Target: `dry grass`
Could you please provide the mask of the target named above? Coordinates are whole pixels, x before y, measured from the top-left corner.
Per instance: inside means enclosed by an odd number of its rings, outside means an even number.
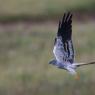
[[[93,10],[94,12],[95,1],[93,0],[81,0],[83,1],[75,0],[70,0],[69,2],[66,0],[38,0],[40,1],[36,0],[0,0],[0,15],[15,15],[28,14],[34,16],[41,16],[41,15],[45,16],[49,15],[47,16],[51,15],[50,16],[57,14],[58,16],[58,14],[62,14],[64,12],[62,11],[71,10],[76,10],[83,11],[81,10],[89,11]]]
[[[74,80],[73,76],[70,76],[66,71],[62,70],[60,70],[54,67],[49,65],[48,62],[51,58],[53,58],[52,50],[53,46],[53,40],[57,31],[57,23],[51,22],[46,22],[35,24],[37,23],[22,23],[18,22],[20,23],[5,25],[0,25],[0,95],[32,95],[30,94],[37,95],[64,95],[87,95],[92,94],[90,95],[95,95],[95,91],[94,90],[95,86],[94,65],[89,67],[81,68],[77,71],[80,72],[81,79],[78,81]],[[95,56],[95,41],[94,43],[95,37],[95,28],[94,26],[95,22],[91,21],[92,22],[78,23],[74,22],[73,25],[73,37],[74,45],[76,52],[76,61],[81,62],[83,61],[86,62],[94,60]]]

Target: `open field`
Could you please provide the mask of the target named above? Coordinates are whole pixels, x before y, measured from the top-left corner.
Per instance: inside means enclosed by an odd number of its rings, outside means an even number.
[[[76,62],[86,62],[95,61],[95,7],[95,0],[81,0],[83,1],[75,0],[68,0],[70,1],[64,0],[0,0],[0,95],[95,95],[95,65],[87,66],[84,68],[79,68],[78,71],[80,75],[80,80],[76,81],[73,76],[69,75],[66,71],[58,69],[48,64],[48,63],[53,57],[52,49],[53,47],[53,42],[57,29],[58,24],[57,19],[59,19],[63,14],[63,12],[68,10],[74,13],[73,26],[73,39],[75,50],[76,55],[75,53]],[[76,17],[78,17],[78,22],[76,22]],[[90,14],[91,18],[90,20],[89,16]]]
[[[92,65],[88,67],[83,68],[79,68],[78,71],[80,74],[80,80],[76,81],[73,76],[69,75],[66,71],[62,70],[60,70],[48,64],[49,60],[54,57],[53,56],[52,52],[53,44],[53,40],[57,31],[57,23],[59,22],[49,22],[31,23],[26,22],[28,23],[17,22],[19,23],[5,24],[0,24],[0,95],[95,95],[95,65]],[[95,21],[91,21],[87,22],[82,22],[84,23],[78,22],[74,22],[73,25],[73,38],[76,55],[76,61],[81,62],[87,62],[94,61],[95,59]]]
[[[15,21],[19,19],[19,20],[32,19],[32,20],[34,19],[38,20],[36,19],[41,19],[56,18],[64,14],[63,13],[63,12],[68,10],[74,12],[90,12],[94,14],[95,14],[95,0],[81,0],[83,1],[75,0],[69,0],[71,1],[63,0],[0,0],[0,21],[15,20]]]
[[[83,1],[75,0],[69,0],[71,1],[63,0],[38,0],[40,1],[36,0],[0,0],[0,12],[1,16],[3,14],[8,14],[6,15],[10,14],[12,15],[23,14],[38,15],[49,15],[47,14],[51,15],[61,13],[63,13],[63,11],[70,10],[78,10],[76,11],[80,10],[78,11],[82,10],[80,11],[85,10],[85,11],[88,10],[86,11],[93,10],[94,12],[95,6],[95,1],[93,0],[81,0]]]

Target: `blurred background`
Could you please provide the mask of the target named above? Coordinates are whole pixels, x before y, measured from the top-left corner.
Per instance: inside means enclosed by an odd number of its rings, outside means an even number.
[[[64,13],[64,12],[71,11],[73,14],[73,28],[72,26],[73,34],[73,41],[75,49],[75,56],[76,62],[86,62],[95,61],[95,0],[41,0],[0,0],[0,95],[95,95],[95,65],[86,66],[77,70],[78,73],[79,71],[80,76],[80,80],[75,80],[74,77],[67,73],[66,71],[58,69],[53,66],[49,65],[48,63],[53,57],[53,53],[52,53],[54,37],[55,37],[57,31],[59,18],[60,20]]]

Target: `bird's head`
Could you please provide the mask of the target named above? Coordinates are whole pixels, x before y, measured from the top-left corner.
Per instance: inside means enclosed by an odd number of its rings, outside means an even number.
[[[56,65],[56,60],[51,60],[49,63],[49,64]]]

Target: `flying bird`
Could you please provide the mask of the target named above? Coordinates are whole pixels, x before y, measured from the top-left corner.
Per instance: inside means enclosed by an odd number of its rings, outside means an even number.
[[[49,64],[55,65],[57,67],[61,69],[65,69],[66,70],[71,74],[77,76],[74,78],[79,79],[79,76],[77,72],[76,73],[76,68],[82,66],[91,64],[95,64],[95,62],[85,63],[75,63],[74,60],[74,51],[72,39],[72,15],[69,11],[68,13],[64,13],[64,15],[61,21],[59,21],[58,31],[57,34],[55,38],[53,51],[55,58],[50,61]]]

